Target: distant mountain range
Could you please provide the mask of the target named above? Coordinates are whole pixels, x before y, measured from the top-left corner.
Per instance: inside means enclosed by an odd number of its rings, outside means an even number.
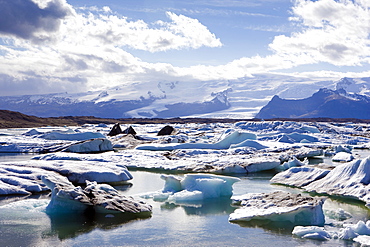
[[[283,99],[276,95],[271,100],[266,106],[264,106],[256,116],[256,118],[265,118],[269,119],[274,118],[316,118],[320,117],[329,118],[347,118],[370,119],[370,98],[367,94],[349,93],[345,90],[351,89],[358,92],[364,93],[368,93],[368,89],[365,85],[359,86],[354,83],[353,79],[343,78],[337,83],[336,90],[332,90],[324,88],[315,93],[310,97],[302,99],[298,99],[294,100],[290,99]]]
[[[346,117],[359,116],[363,118],[370,118],[365,102],[370,96],[370,78],[344,78],[338,81],[316,79],[273,74],[258,74],[251,78],[247,77],[229,81],[210,81],[202,82],[190,81],[162,82],[143,82],[131,84],[127,84],[102,90],[77,93],[62,93],[38,95],[8,96],[0,97],[0,109],[15,111],[40,117],[79,116],[91,116],[103,118],[164,118],[187,117],[210,118],[252,118],[256,116],[261,118],[272,117]],[[281,106],[286,101],[298,103],[292,110],[285,105],[282,111]],[[333,107],[334,102],[340,102],[341,109],[335,109],[337,103]],[[314,100],[307,97],[313,94]],[[353,113],[360,111],[362,115]],[[329,99],[335,98],[335,101]],[[331,115],[327,115],[329,111]]]

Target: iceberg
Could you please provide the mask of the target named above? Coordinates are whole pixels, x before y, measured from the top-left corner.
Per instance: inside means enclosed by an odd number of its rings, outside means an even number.
[[[361,235],[356,237],[352,240],[360,244],[362,245],[360,246],[370,246],[370,236],[365,235]]]
[[[0,162],[0,195],[23,195],[43,192],[49,190],[42,181],[41,178],[44,175],[51,175],[60,177],[60,179],[65,178],[74,183],[80,184],[84,184],[86,180],[92,181],[96,181],[100,183],[109,183],[126,181],[132,179],[132,176],[125,166],[116,163],[100,162],[73,161],[69,160],[65,161],[60,160],[56,161],[31,160],[33,161],[12,162],[14,163],[4,162]]]
[[[370,239],[370,221],[365,222],[361,220],[354,224],[344,224],[343,227],[337,230],[333,228],[329,233],[324,227],[310,226],[295,226],[292,232],[292,234],[302,238],[306,238],[318,240],[340,239],[345,240],[353,240],[356,242],[370,243],[369,241]]]
[[[289,169],[285,171],[279,173],[274,176],[270,181],[272,183],[278,184],[282,184],[297,187],[302,187],[309,184],[314,181],[318,180],[326,176],[330,171],[328,170],[312,167],[302,166],[300,167],[292,167]]]
[[[104,138],[106,137],[101,133],[99,132],[92,132],[72,133],[65,133],[58,131],[54,131],[52,132],[46,133],[38,137],[41,138],[49,140],[61,140],[78,141],[82,141],[91,139]]]
[[[234,183],[240,181],[238,178],[218,175],[206,174],[187,174],[183,177],[179,177],[172,175],[162,175],[161,178],[166,181],[164,187],[161,192],[157,192],[147,195],[154,199],[167,200],[173,202],[199,201],[208,199],[221,198],[230,198],[232,195],[232,187]]]
[[[113,150],[113,146],[111,142],[108,139],[102,138],[98,139],[93,139],[85,141],[81,143],[74,144],[70,146],[63,150],[64,151],[68,152],[83,153],[100,152],[111,151]]]
[[[364,159],[360,159],[347,163],[341,164],[337,166],[332,170],[324,177],[305,186],[304,189],[310,192],[341,196],[348,197],[360,200],[365,202],[367,207],[370,207],[370,189],[369,185],[370,181],[370,156]]]
[[[339,162],[349,162],[353,160],[354,158],[352,154],[345,152],[338,152],[332,159],[332,161]]]
[[[328,240],[332,238],[329,232],[326,231],[323,227],[313,226],[295,226],[292,232],[292,234],[297,236],[303,238],[318,240]]]
[[[257,220],[264,220],[284,222],[289,222],[295,225],[313,225],[322,226],[325,222],[325,218],[323,213],[322,206],[325,200],[324,198],[317,198],[309,196],[304,196],[300,194],[293,194],[281,191],[277,191],[270,193],[251,193],[240,196],[231,197],[236,205],[242,206],[241,208],[237,208],[229,217],[229,221],[233,222]]]
[[[212,144],[213,143],[172,143],[164,145],[159,144],[155,145],[154,144],[150,145],[139,145],[135,148],[139,150],[162,151],[169,151],[179,149],[218,149],[216,150],[223,149],[229,149],[232,144],[236,144],[240,143],[249,139],[251,140],[255,140],[256,139],[256,135],[252,133],[246,133],[235,131],[234,131],[223,139],[222,140]]]
[[[78,213],[97,214],[127,213],[140,214],[147,217],[151,215],[152,207],[144,202],[135,200],[131,197],[127,197],[119,194],[118,191],[109,185],[105,184],[98,184],[95,182],[86,181],[87,186],[84,190],[80,187],[75,187],[68,179],[48,175],[50,176],[42,176],[42,180],[50,189],[52,191],[51,200],[46,209],[47,214]]]

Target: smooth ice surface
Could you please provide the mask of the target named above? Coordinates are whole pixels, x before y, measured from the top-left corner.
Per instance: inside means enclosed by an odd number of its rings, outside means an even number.
[[[229,217],[229,221],[240,221],[263,220],[277,221],[282,222],[286,221],[296,225],[302,224],[305,225],[324,225],[325,221],[322,206],[324,199],[322,198],[316,198],[299,194],[293,194],[281,191],[278,191],[266,194],[264,193],[253,193],[231,198],[237,203],[241,205],[242,207],[235,210]]]

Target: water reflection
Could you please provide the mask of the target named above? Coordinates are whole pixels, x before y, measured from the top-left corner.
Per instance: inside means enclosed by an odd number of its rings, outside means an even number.
[[[266,231],[278,234],[284,234],[291,235],[291,233],[295,225],[289,221],[280,221],[260,220],[252,220],[250,221],[231,222],[229,223],[240,225],[238,226],[249,228],[261,228],[265,230]]]
[[[88,233],[96,229],[107,230],[111,230],[119,227],[125,224],[136,221],[151,218],[150,214],[141,214],[143,215],[122,213],[114,214],[97,214],[59,214],[58,215],[48,214],[50,220],[51,226],[51,230],[43,233],[44,237],[57,235],[60,240],[63,240],[77,237],[77,236]]]
[[[173,203],[175,202],[166,202],[161,205],[161,209],[171,211],[179,207],[183,208],[187,215],[193,215],[204,216],[211,215],[228,214],[232,213],[235,209],[231,204],[232,200],[228,198],[219,198],[215,199],[209,199],[201,201],[192,201],[179,203],[179,202]]]

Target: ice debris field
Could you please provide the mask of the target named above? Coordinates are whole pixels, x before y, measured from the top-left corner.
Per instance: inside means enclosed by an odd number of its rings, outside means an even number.
[[[140,217],[150,217],[151,211],[150,200],[178,203],[199,201],[224,197],[232,199],[235,210],[229,217],[230,222],[266,221],[285,222],[295,225],[292,235],[297,237],[329,241],[336,239],[350,240],[365,245],[370,245],[370,221],[348,222],[352,215],[342,209],[325,211],[323,207],[327,198],[333,196],[354,199],[365,203],[365,207],[370,207],[370,125],[357,123],[267,121],[244,121],[246,122],[199,124],[191,123],[168,126],[161,124],[137,124],[130,126],[114,126],[105,124],[62,127],[47,127],[32,129],[0,129],[0,153],[33,153],[32,159],[21,161],[0,161],[0,196],[52,193],[44,212],[56,214],[66,211],[75,213],[84,212],[108,214],[132,213]],[[145,193],[136,198],[123,196],[109,184],[124,183],[132,178],[130,171],[145,171],[166,173],[160,177],[164,180],[163,190]],[[250,193],[233,196],[233,186],[240,180],[237,176],[255,173],[269,171],[275,174],[269,182],[296,188],[297,193],[290,193],[279,191],[268,193]]]

